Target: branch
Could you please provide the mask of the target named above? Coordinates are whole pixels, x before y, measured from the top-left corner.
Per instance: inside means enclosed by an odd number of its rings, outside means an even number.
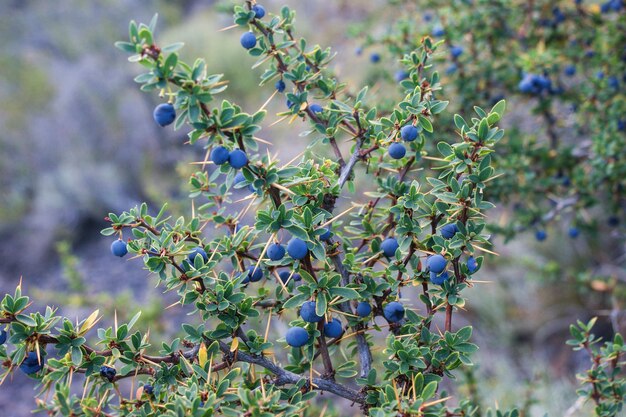
[[[278,386],[289,384],[295,384],[304,379],[308,384],[311,389],[315,389],[321,391],[327,391],[361,405],[365,405],[365,394],[339,384],[331,380],[320,378],[316,378],[310,379],[286,370],[263,356],[254,355],[239,351],[235,355],[230,351],[230,347],[226,343],[219,341],[220,348],[225,355],[232,357],[234,362],[243,362],[258,365],[266,369],[276,376],[274,383]]]

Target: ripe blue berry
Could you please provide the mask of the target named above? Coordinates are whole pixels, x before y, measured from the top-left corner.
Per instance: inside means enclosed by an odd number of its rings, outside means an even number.
[[[244,166],[248,163],[248,159],[246,153],[240,149],[235,149],[229,153],[229,162],[232,167],[236,169],[242,168]]]
[[[229,161],[229,153],[228,149],[223,146],[216,146],[211,150],[210,157],[211,161],[217,165],[220,165],[224,164]]]
[[[381,243],[380,248],[382,250],[384,255],[389,258],[394,256],[396,251],[399,247],[399,245],[396,239],[392,237],[388,237]]]
[[[401,138],[405,141],[409,142],[414,141],[417,137],[419,132],[417,127],[412,125],[413,124],[407,124],[401,128]]]
[[[448,75],[454,74],[458,69],[458,66],[455,64],[450,64],[446,69],[445,73]]]
[[[319,237],[320,240],[323,241],[327,241],[332,237],[332,233],[329,228],[325,228],[321,229],[323,232]]]
[[[323,109],[319,104],[314,103],[309,106],[309,109],[314,113],[320,113],[324,110]]]
[[[294,272],[292,275],[291,271],[282,271],[279,273],[279,277],[282,282],[285,283],[289,280],[297,282],[301,280],[301,275]]]
[[[0,345],[2,345],[6,342],[7,338],[7,333],[4,329],[0,331]]]
[[[389,155],[394,159],[402,159],[406,154],[406,149],[404,145],[398,142],[394,142],[389,146],[388,151]]]
[[[275,86],[276,90],[281,93],[284,92],[284,91],[286,87],[285,82],[281,79],[277,81],[276,80]]]
[[[295,326],[289,329],[286,334],[286,341],[289,346],[297,348],[301,347],[305,345],[309,342],[309,334],[304,328]]]
[[[114,368],[107,366],[101,366],[100,369],[100,376],[106,379],[110,382],[114,382],[116,374],[116,370]]]
[[[445,31],[443,27],[440,25],[438,25],[433,28],[432,35],[435,37],[440,37],[445,35]]]
[[[316,301],[306,301],[302,306],[300,311],[300,315],[303,320],[307,322],[314,323],[319,322],[323,320],[323,316],[317,315],[316,310]]]
[[[380,62],[381,58],[380,54],[376,53],[372,53],[370,56],[370,60],[372,63],[376,63]]]
[[[329,323],[324,324],[324,333],[326,337],[332,338],[336,338],[340,336],[343,332],[343,330],[342,325],[340,320],[336,318],[333,318],[332,321],[328,322]]]
[[[457,58],[464,52],[463,47],[459,46],[452,46],[450,50],[451,55],[453,58]]]
[[[33,351],[34,352],[29,352],[23,362],[20,364],[19,369],[25,373],[30,375],[39,372],[43,367],[44,362],[44,358],[45,357],[41,356],[41,364],[37,356],[37,353]]]
[[[125,256],[128,252],[127,245],[123,240],[119,239],[118,239],[111,244],[111,250],[112,254],[116,256],[121,257]]]
[[[476,259],[472,256],[470,256],[467,261],[467,265],[469,273],[474,273],[478,269],[478,265]]]
[[[383,309],[383,314],[385,318],[391,323],[396,323],[402,320],[404,316],[405,312],[403,305],[399,302],[394,301],[386,305]]]
[[[404,80],[408,78],[410,74],[407,71],[403,70],[399,70],[394,74],[394,78],[397,83],[399,83]]]
[[[544,241],[547,237],[547,233],[543,230],[539,230],[535,232],[535,237],[537,241]]]
[[[241,35],[240,40],[241,46],[245,48],[245,49],[249,49],[253,48],[256,44],[257,40],[256,37],[253,32],[245,32],[245,33]]]
[[[427,266],[431,272],[435,272],[436,274],[440,274],[446,268],[447,262],[443,256],[439,254],[436,254],[429,257],[426,262]]]
[[[570,64],[565,67],[564,72],[566,76],[571,77],[575,75],[576,73],[576,66],[572,64]]]
[[[263,277],[263,272],[261,268],[259,267],[255,267],[255,265],[250,265],[247,270],[247,278],[249,282],[256,282],[260,281]]]
[[[255,18],[257,19],[261,19],[265,16],[266,12],[264,8],[264,7],[259,4],[255,4],[251,9],[255,14]]]
[[[176,112],[173,105],[169,103],[162,103],[155,108],[153,112],[153,117],[156,123],[161,126],[164,127],[173,123],[176,117]]]
[[[147,384],[143,386],[143,392],[148,395],[152,395],[154,390],[152,385],[148,384]]]
[[[620,221],[619,217],[618,217],[614,215],[612,216],[610,216],[607,221],[608,225],[612,227],[616,227],[619,225]]]
[[[450,278],[449,277],[448,272],[444,270],[444,271],[439,274],[436,273],[432,271],[430,273],[430,280],[433,284],[437,285],[441,285],[446,281]]]
[[[568,231],[568,235],[572,238],[576,238],[579,236],[580,232],[578,228],[574,227],[570,227]]]
[[[198,246],[192,249],[187,258],[190,263],[193,264],[195,259],[197,255],[200,255],[205,263],[208,262],[208,256],[204,249],[203,248]]]
[[[285,254],[285,249],[281,244],[277,243],[274,243],[270,244],[267,250],[267,254],[271,261],[277,261],[282,260]]]
[[[370,315],[372,310],[371,306],[368,302],[362,301],[358,303],[356,308],[356,312],[359,317],[366,317]]]
[[[287,252],[291,258],[298,260],[302,259],[308,254],[308,249],[306,243],[302,240],[298,238],[292,238],[289,242],[287,246]]]
[[[451,239],[459,230],[456,224],[454,223],[450,223],[445,225],[440,229],[440,231],[442,236],[446,239]]]

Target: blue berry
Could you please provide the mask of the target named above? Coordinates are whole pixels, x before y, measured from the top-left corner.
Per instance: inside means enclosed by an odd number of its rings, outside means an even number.
[[[319,239],[322,241],[328,241],[332,236],[332,232],[327,228],[322,228],[323,233],[319,236]]]
[[[436,273],[432,271],[430,273],[430,280],[433,284],[437,285],[441,285],[446,281],[449,279],[449,275],[447,271],[444,270],[444,271],[439,274]]]
[[[391,323],[396,323],[402,320],[404,316],[405,312],[403,305],[399,302],[394,301],[386,305],[383,309],[383,314],[385,318]]]
[[[256,282],[260,281],[263,277],[263,272],[261,268],[259,267],[255,267],[255,265],[250,265],[247,270],[247,278],[249,282]]]
[[[111,246],[111,250],[112,254],[116,256],[121,257],[125,256],[128,252],[127,245],[123,240],[119,239],[112,242]]]
[[[6,330],[2,329],[4,330],[0,330],[0,345],[2,345],[6,342],[7,338],[7,334]]]
[[[568,231],[568,235],[572,238],[576,238],[579,236],[580,232],[578,228],[571,226]]]
[[[463,47],[459,46],[452,46],[450,50],[451,56],[454,58],[458,58],[464,51]]]
[[[20,364],[19,369],[25,373],[30,375],[39,372],[43,368],[44,360],[43,356],[41,356],[41,362],[40,364],[36,352],[29,352],[23,362]]]
[[[445,35],[445,31],[443,27],[441,25],[437,25],[433,28],[432,35],[435,37],[440,37]]]
[[[535,232],[535,237],[537,241],[544,241],[547,237],[547,233],[543,230],[539,230]]]
[[[229,162],[232,167],[236,169],[242,168],[244,166],[248,163],[248,159],[246,153],[240,149],[235,149],[229,153]]]
[[[596,74],[596,78],[600,80],[602,80],[603,79],[605,75],[603,71],[598,71]]]
[[[116,369],[111,367],[104,365],[100,367],[100,376],[106,379],[110,382],[114,382],[116,374]]]
[[[389,258],[394,256],[396,251],[399,247],[399,245],[396,239],[392,237],[388,237],[381,243],[380,248],[382,250],[384,255]]]
[[[324,110],[323,109],[319,104],[314,103],[309,106],[309,109],[314,113],[320,113]]]
[[[161,126],[164,127],[173,123],[176,117],[176,112],[173,105],[169,103],[162,103],[155,108],[153,112],[153,117],[156,123]]]
[[[289,280],[297,282],[301,280],[301,275],[294,272],[292,275],[291,271],[282,271],[279,273],[279,277],[282,282],[285,283]]]
[[[281,79],[277,81],[276,80],[275,86],[276,90],[281,93],[284,92],[284,91],[286,87],[285,82]]]
[[[394,76],[395,81],[399,83],[404,80],[408,78],[410,74],[407,71],[403,70],[397,70]]]
[[[340,320],[336,318],[333,318],[332,321],[328,322],[329,323],[324,324],[324,333],[326,337],[332,338],[336,338],[340,336],[343,332],[343,330],[342,325]]]
[[[307,322],[314,323],[319,322],[323,320],[323,316],[317,315],[316,310],[316,301],[308,301],[303,303],[300,311],[300,315],[303,320]]]
[[[619,87],[619,81],[617,77],[613,76],[612,76],[608,78],[608,85],[613,89],[617,90]]]
[[[304,328],[295,326],[289,329],[286,334],[286,341],[289,346],[297,348],[301,347],[305,345],[309,342],[309,337],[310,339],[308,332]]]
[[[619,225],[620,221],[620,220],[617,216],[613,215],[614,216],[610,216],[607,221],[608,225],[612,227],[616,227]]]
[[[147,384],[143,386],[143,392],[148,395],[152,395],[154,390],[152,385],[148,384]]]
[[[411,124],[406,124],[408,125],[403,126],[400,131],[401,137],[404,141],[410,142],[415,140],[417,138],[419,131],[417,127]]]
[[[473,256],[470,256],[467,261],[467,265],[469,273],[475,273],[478,268],[478,264],[476,260]]]
[[[188,261],[192,264],[194,264],[194,261],[197,255],[200,255],[205,263],[208,262],[208,256],[204,249],[202,247],[198,246],[198,247],[193,248],[187,257]]]
[[[446,259],[440,254],[436,254],[427,258],[426,262],[428,269],[432,272],[439,274],[445,270],[447,263]]]
[[[223,146],[216,146],[211,150],[210,157],[211,161],[217,165],[220,165],[224,164],[229,161],[229,153],[228,149]]]
[[[388,152],[391,158],[396,159],[402,159],[406,154],[406,150],[405,146],[401,143],[397,142],[393,142],[390,146],[389,145]]]
[[[455,236],[455,235],[459,230],[456,224],[454,223],[450,223],[445,225],[440,229],[440,231],[442,236],[446,239],[450,239]]]
[[[576,73],[576,69],[575,65],[571,64],[565,67],[564,72],[566,76],[571,77],[575,75]]]
[[[292,259],[300,260],[304,258],[308,253],[308,249],[306,243],[302,240],[298,238],[292,238],[288,243],[287,248],[287,252]]]
[[[255,18],[257,19],[261,19],[265,16],[266,12],[264,8],[264,7],[259,4],[255,4],[251,9],[255,14]]]
[[[270,244],[267,250],[267,254],[271,261],[277,261],[282,260],[285,254],[285,249],[281,244],[277,243],[274,243]]]
[[[376,63],[380,62],[381,58],[380,54],[376,53],[372,53],[370,56],[370,60],[372,63]]]
[[[446,69],[445,73],[448,75],[454,74],[458,69],[458,66],[455,64],[450,64]]]
[[[246,49],[250,49],[254,47],[255,46],[257,41],[256,37],[253,32],[245,32],[240,38],[240,42],[242,47]]]
[[[358,303],[356,308],[356,312],[359,317],[366,317],[370,315],[372,310],[371,306],[368,302],[362,301]]]

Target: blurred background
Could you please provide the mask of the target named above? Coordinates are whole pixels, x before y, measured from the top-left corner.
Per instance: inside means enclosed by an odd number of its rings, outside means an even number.
[[[53,305],[69,317],[82,317],[97,308],[109,319],[115,310],[124,321],[142,309],[141,325],[157,335],[176,333],[185,312],[172,308],[164,311],[173,299],[160,293],[139,262],[110,256],[110,240],[99,234],[108,212],[121,212],[145,200],[154,208],[169,200],[172,213],[190,215],[186,182],[194,167],[188,163],[203,157],[202,147],[183,146],[186,132],[158,128],[150,113],[159,100],[155,95],[141,93],[132,80],[138,71],[112,43],[126,39],[129,19],[148,22],[156,11],[160,16],[156,37],[164,44],[182,40],[187,46],[180,52],[184,60],[205,56],[211,73],[223,73],[231,82],[226,96],[251,112],[261,106],[272,93],[272,87],[257,88],[259,71],[249,71],[253,61],[239,45],[239,31],[217,31],[231,24],[230,14],[218,12],[224,6],[207,0],[156,1],[108,0],[93,2],[70,0],[55,2],[8,0],[0,2],[0,126],[0,292],[12,292],[19,281],[38,307]],[[480,381],[471,385],[485,406],[524,406],[529,416],[564,415],[577,399],[575,373],[586,366],[586,359],[564,346],[569,323],[599,315],[598,334],[610,335],[610,299],[600,291],[590,294],[562,287],[559,265],[576,263],[589,247],[603,242],[567,239],[564,232],[540,244],[525,235],[512,242],[495,241],[500,257],[489,260],[476,279],[484,282],[468,292],[470,300],[463,315],[455,318],[455,327],[471,322],[475,328],[475,341],[480,347],[473,372],[459,373],[457,378]],[[382,70],[355,53],[360,41],[349,36],[348,25],[369,19],[384,1],[282,2],[266,0],[264,6],[274,12],[284,3],[297,10],[298,32],[313,43],[332,47],[338,54],[333,69],[357,91],[366,79],[374,91],[382,88],[375,75]],[[0,416],[27,416],[33,408],[33,382],[18,372],[0,388]],[[263,130],[261,137],[275,143],[271,150],[287,160],[303,149],[293,145],[304,126],[297,123]],[[285,106],[278,96],[269,104],[268,125]],[[491,213],[497,219],[505,213]]]

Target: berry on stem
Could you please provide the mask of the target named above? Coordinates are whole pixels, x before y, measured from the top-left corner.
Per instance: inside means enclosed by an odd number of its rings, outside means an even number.
[[[240,149],[235,149],[229,153],[229,162],[232,167],[236,169],[242,168],[244,166],[248,163],[248,159],[246,153]]]
[[[271,243],[268,248],[267,250],[267,254],[271,261],[277,261],[282,260],[285,254],[285,249],[281,244],[277,243]]]
[[[289,346],[297,348],[301,347],[305,345],[309,342],[309,336],[308,332],[304,328],[296,326],[289,329],[286,334],[286,341]]]
[[[155,121],[159,126],[164,127],[169,125],[174,122],[176,117],[176,113],[175,109],[173,105],[169,103],[164,103],[157,105],[153,112],[153,117]]]
[[[308,301],[303,303],[300,311],[300,315],[303,320],[307,322],[314,323],[319,322],[324,319],[322,316],[318,316],[316,312],[316,301]]]
[[[408,125],[403,126],[400,131],[401,137],[404,141],[410,142],[415,140],[417,138],[419,131],[417,127],[411,124],[406,124]]]
[[[403,306],[400,302],[394,301],[386,305],[383,309],[383,314],[385,318],[391,323],[396,323],[402,320],[406,311]]]
[[[111,250],[112,254],[116,256],[121,257],[125,256],[128,252],[127,245],[123,240],[119,239],[112,242],[111,246]]]
[[[439,274],[445,270],[447,263],[446,259],[440,254],[436,254],[428,257],[426,264],[429,270],[434,273]]]
[[[336,338],[340,336],[343,332],[343,330],[341,322],[338,318],[334,318],[329,322],[324,324],[324,333],[326,337],[332,338]]]
[[[399,247],[399,245],[396,239],[392,237],[388,237],[381,243],[380,247],[383,252],[384,255],[388,258],[390,258],[394,256],[396,251]]]
[[[200,255],[205,263],[208,262],[208,256],[206,252],[202,247],[198,246],[198,247],[193,248],[189,254],[188,253],[187,260],[192,264],[194,264],[194,261],[197,255]]]
[[[229,153],[228,149],[223,146],[216,146],[211,150],[210,157],[211,161],[217,165],[220,165],[224,164],[229,161]]]
[[[256,37],[253,32],[245,32],[245,33],[241,35],[240,40],[241,46],[245,48],[246,49],[250,49],[256,46],[257,41]]]
[[[406,154],[406,149],[404,145],[398,142],[394,142],[389,146],[388,151],[389,155],[394,159],[402,159]]]
[[[364,301],[362,301],[358,303],[356,308],[356,312],[359,317],[366,317],[370,315],[372,310],[371,306],[368,302]]]
[[[287,252],[291,258],[298,260],[302,259],[308,254],[308,249],[306,243],[302,240],[298,238],[292,238],[288,243],[287,248]]]

